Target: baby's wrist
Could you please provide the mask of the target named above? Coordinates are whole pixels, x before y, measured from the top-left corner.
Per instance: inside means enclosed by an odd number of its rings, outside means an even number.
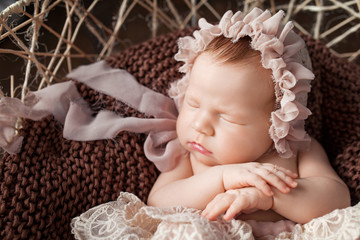
[[[257,189],[260,195],[259,199],[261,199],[262,206],[259,206],[259,210],[260,209],[264,211],[268,211],[267,210],[273,209],[274,205],[274,194],[271,196],[266,195],[263,193],[258,189]],[[272,191],[274,191],[273,188],[274,187],[271,187]]]
[[[275,198],[275,194],[276,190],[272,187],[271,188],[272,192],[273,192],[272,196],[269,196],[271,202],[270,207],[269,209],[273,209],[274,208]]]
[[[224,176],[225,169],[225,165],[217,165],[216,168],[218,169],[221,181],[221,184],[223,192],[225,192],[227,190],[224,178],[225,174]]]
[[[221,188],[217,190],[220,192],[224,192],[227,190],[225,186],[226,185],[224,179],[225,174],[224,171],[225,168],[224,165],[217,165],[211,167],[206,170],[207,174],[216,182],[217,188]]]

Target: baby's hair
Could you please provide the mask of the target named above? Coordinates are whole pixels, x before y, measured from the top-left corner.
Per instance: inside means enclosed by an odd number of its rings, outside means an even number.
[[[237,42],[233,42],[231,39],[221,35],[222,36],[215,37],[207,46],[203,52],[211,53],[216,60],[222,63],[236,64],[239,63],[243,64],[246,63],[257,63],[259,67],[262,67],[261,60],[261,55],[260,51],[255,50],[250,46],[251,37],[247,36],[240,38]],[[271,112],[279,107],[276,103],[275,92],[272,99],[273,109],[272,107]],[[273,80],[269,78],[268,84],[273,88]]]
[[[244,60],[255,60],[256,57],[261,62],[260,52],[255,50],[251,48],[250,44],[251,38],[247,36],[240,38],[237,42],[233,42],[230,38],[224,37],[222,34],[221,36],[215,37],[207,46],[204,51],[213,54],[216,60],[222,61],[224,63],[234,63],[247,62]]]

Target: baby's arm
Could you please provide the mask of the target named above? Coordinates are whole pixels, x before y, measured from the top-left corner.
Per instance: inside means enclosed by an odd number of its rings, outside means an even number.
[[[193,208],[202,209],[218,194],[230,189],[240,188],[254,186],[265,194],[269,196],[273,194],[269,185],[273,186],[277,189],[284,193],[289,191],[289,187],[293,187],[293,178],[297,176],[290,171],[279,167],[275,172],[274,165],[270,164],[252,163],[248,163],[225,165],[221,165],[209,167],[205,170],[197,174],[193,174],[191,163],[187,156],[179,161],[175,169],[168,172],[161,173],[150,193],[148,200],[148,205],[163,207],[180,205]]]
[[[300,153],[298,160],[298,170],[299,172],[298,187],[294,189],[288,194],[284,194],[274,189],[273,206],[273,210],[285,217],[293,221],[300,223],[306,223],[312,219],[323,215],[330,212],[335,209],[340,208],[344,208],[350,206],[350,195],[347,187],[337,175],[331,166],[325,152],[319,143],[314,139],[312,139],[311,149],[307,152]]]
[[[201,174],[193,175],[192,169],[190,161],[187,157],[184,157],[172,171],[161,173],[154,185],[148,197],[148,205],[161,207],[174,206],[178,206],[178,205],[200,209],[213,197],[219,192],[224,191],[220,174],[216,173],[217,168],[213,168]]]

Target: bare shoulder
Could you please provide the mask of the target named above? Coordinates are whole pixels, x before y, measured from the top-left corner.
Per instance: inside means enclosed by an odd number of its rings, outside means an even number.
[[[299,152],[298,159],[298,163],[299,177],[301,178],[317,176],[321,176],[333,178],[337,180],[340,180],[330,163],[326,153],[324,149],[318,141],[314,138],[311,138],[311,145],[308,151]]]
[[[192,167],[191,162],[189,158],[188,154],[184,154],[179,160],[175,168],[169,171],[161,173],[160,176],[175,180],[186,178],[187,178],[193,175]]]
[[[180,159],[179,160],[176,166],[171,170],[166,172],[162,172],[159,176],[154,185],[151,191],[151,192],[155,192],[155,191],[163,186],[175,181],[191,177],[193,174],[191,163],[189,158],[187,154]]]

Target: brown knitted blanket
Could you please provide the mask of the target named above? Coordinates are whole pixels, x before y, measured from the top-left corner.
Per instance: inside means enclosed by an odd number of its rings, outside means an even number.
[[[21,134],[25,137],[21,152],[15,155],[5,154],[0,162],[0,239],[72,239],[70,224],[72,218],[97,205],[116,199],[121,191],[133,193],[145,202],[158,173],[157,169],[146,159],[142,147],[146,135],[127,132],[120,133],[116,139],[85,142],[68,141],[62,137],[62,126],[50,116],[40,121],[25,121]],[[353,203],[360,201],[360,83],[360,67],[343,61],[333,56],[323,44],[303,35],[310,52],[316,77],[312,84],[312,92],[309,98],[309,107],[313,113],[306,125],[309,133],[320,141],[326,150],[335,169],[350,188]],[[184,30],[153,39],[133,47],[108,59],[108,63],[111,67],[125,69],[135,77],[141,84],[163,94],[167,94],[169,83],[182,76],[177,70],[180,64],[172,58],[177,51],[177,40],[180,36],[189,35],[193,30]],[[144,117],[143,113],[138,112],[125,104],[103,94],[98,93],[83,84],[77,83],[78,89],[82,96],[91,106],[93,110],[107,109],[124,116]]]

